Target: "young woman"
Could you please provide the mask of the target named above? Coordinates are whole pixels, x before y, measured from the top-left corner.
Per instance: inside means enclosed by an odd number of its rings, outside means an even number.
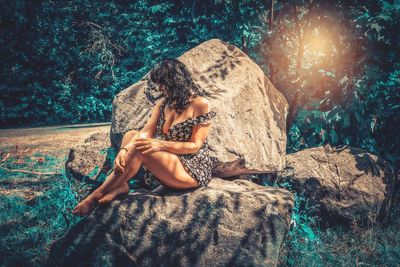
[[[142,164],[162,186],[179,190],[201,187],[207,185],[210,180],[213,163],[209,155],[207,138],[211,125],[209,120],[216,115],[215,111],[210,111],[209,102],[206,97],[210,96],[192,81],[190,73],[184,64],[177,59],[169,58],[164,60],[150,72],[150,78],[162,93],[162,97],[154,106],[150,118],[144,127],[139,131],[128,131],[124,136],[121,147],[114,162],[114,170],[106,179],[104,183],[76,206],[72,213],[79,216],[84,216],[91,212],[97,204],[102,205],[112,201],[116,196],[129,193],[128,180],[138,172]]]

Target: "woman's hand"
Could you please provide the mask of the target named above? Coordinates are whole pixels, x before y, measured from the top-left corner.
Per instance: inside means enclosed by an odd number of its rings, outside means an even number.
[[[124,149],[123,149],[121,150],[120,150],[116,157],[114,161],[114,169],[119,172],[122,173],[124,173],[125,161],[125,157],[127,153],[128,152]]]
[[[164,150],[165,147],[163,141],[161,140],[150,138],[137,138],[135,142],[135,148],[145,154],[152,152],[160,151]]]

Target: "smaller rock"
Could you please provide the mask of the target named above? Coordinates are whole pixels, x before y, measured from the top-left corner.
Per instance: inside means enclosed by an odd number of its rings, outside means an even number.
[[[101,173],[106,173],[110,170],[112,166],[109,159],[111,155],[110,154],[108,158],[108,162],[106,161],[108,154],[112,153],[114,149],[109,149],[111,145],[109,135],[109,133],[97,133],[92,135],[85,140],[83,144],[77,145],[71,148],[69,153],[68,158],[65,164],[66,172],[67,177],[83,181],[90,179],[95,181]]]
[[[288,182],[291,186],[293,191],[306,197],[309,205],[314,206],[315,210],[312,214],[320,217],[322,228],[338,225],[348,227],[355,222],[360,226],[364,226],[370,223],[383,221],[390,207],[393,192],[394,180],[393,169],[382,159],[364,149],[348,146],[334,148],[329,145],[306,149],[287,155],[287,166],[284,172],[279,175],[279,182]]]

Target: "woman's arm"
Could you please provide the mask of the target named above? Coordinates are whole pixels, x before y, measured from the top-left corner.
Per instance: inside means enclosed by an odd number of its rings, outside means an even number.
[[[169,141],[149,138],[139,138],[134,142],[136,149],[140,151],[144,154],[157,151],[168,151],[175,154],[187,154],[196,153],[200,148],[193,142],[189,142]]]
[[[184,142],[164,141],[164,150],[172,153],[179,154],[183,154],[196,153],[200,149],[208,135],[209,131],[211,127],[211,122],[204,122],[193,126],[192,134],[191,138],[188,142]],[[207,99],[203,98],[201,100],[197,101],[195,107],[194,116],[197,116],[205,114],[209,112],[209,103]]]
[[[149,139],[145,139],[147,138],[137,140],[138,149],[144,153],[148,153],[152,151],[159,151],[161,150],[170,152],[176,154],[189,154],[196,153],[200,149],[208,135],[211,126],[211,122],[205,122],[193,126],[192,134],[190,140],[186,142],[172,141]],[[208,100],[204,99],[197,101],[195,107],[194,116],[197,116],[205,114],[209,112],[209,105]]]
[[[125,133],[122,139],[121,143],[120,148],[124,148],[122,147],[128,148],[126,147],[134,137],[136,137],[138,132],[136,130],[135,133],[133,131],[129,131]],[[131,147],[131,145],[128,146]]]
[[[188,142],[168,141],[164,141],[163,139],[162,144],[162,148],[161,150],[170,152],[176,154],[190,154],[195,153],[199,150],[201,146],[198,146],[196,143],[192,142]]]
[[[124,147],[129,150],[130,149],[134,146],[135,146],[135,141],[140,137],[149,137],[150,134],[151,133],[140,130],[141,131],[137,131],[135,134],[131,134],[129,135],[125,134],[123,138],[122,137],[121,148]]]

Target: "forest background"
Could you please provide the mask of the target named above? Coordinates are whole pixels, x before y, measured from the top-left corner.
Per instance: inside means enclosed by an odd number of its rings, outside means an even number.
[[[3,3],[0,15],[0,52],[1,56],[0,77],[0,128],[25,127],[101,122],[111,121],[112,101],[116,94],[139,80],[157,63],[167,57],[176,57],[206,40],[217,38],[237,46],[259,65],[278,90],[287,98],[290,107],[287,122],[288,143],[287,153],[325,144],[338,145],[347,144],[363,148],[381,156],[398,169],[400,165],[400,139],[398,135],[400,126],[400,60],[399,49],[400,1],[364,0],[343,1],[337,0],[281,1],[199,0],[187,1],[120,1],[77,0],[65,1],[17,0]]]

